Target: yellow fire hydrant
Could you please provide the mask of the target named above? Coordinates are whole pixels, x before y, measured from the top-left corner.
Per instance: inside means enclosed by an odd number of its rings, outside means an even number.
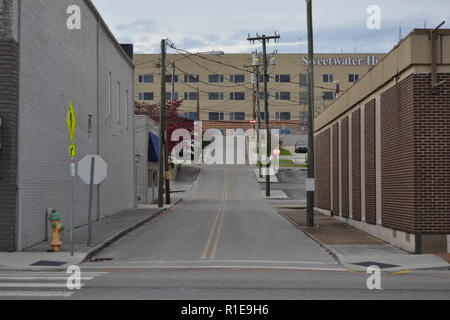
[[[53,247],[51,251],[56,252],[60,252],[63,243],[61,240],[61,233],[64,229],[65,227],[61,222],[61,218],[59,214],[56,210],[53,210],[49,218],[49,220],[51,223],[52,230],[50,246]]]

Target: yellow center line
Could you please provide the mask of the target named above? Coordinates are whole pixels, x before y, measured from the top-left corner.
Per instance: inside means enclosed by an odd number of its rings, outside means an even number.
[[[229,187],[228,180],[228,168],[227,170],[226,181],[224,199],[223,205],[222,209],[220,222],[217,230],[216,237],[213,248],[211,253],[210,260],[211,260],[215,259],[219,242],[221,234],[224,218],[225,213],[227,205],[228,191],[228,185]]]
[[[228,169],[227,167],[224,171],[224,175],[223,190],[221,200],[221,204],[220,204],[218,213],[212,226],[209,235],[208,239],[203,251],[201,258],[201,260],[206,260],[212,244],[213,238],[216,238],[216,242],[217,241],[217,237],[216,234],[218,230],[219,225],[221,225],[221,221],[223,221],[223,215],[224,211],[223,209],[226,203],[226,195],[228,183]]]

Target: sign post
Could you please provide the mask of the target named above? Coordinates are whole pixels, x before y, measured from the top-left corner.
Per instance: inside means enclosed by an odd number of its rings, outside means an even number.
[[[69,101],[68,110],[66,120],[68,131],[70,143],[69,148],[69,157],[71,158],[70,167],[70,173],[71,195],[71,204],[70,227],[70,233],[71,251],[71,255],[74,256],[74,187],[75,169],[75,165],[76,147],[73,141],[75,133],[76,123],[76,119],[75,115],[72,101]]]
[[[90,185],[89,205],[88,214],[88,233],[87,246],[90,247],[92,243],[92,214],[93,196],[94,186],[99,184],[106,178],[107,174],[107,165],[105,161],[98,155],[87,155],[79,162],[78,167],[78,176],[82,179],[84,183]]]

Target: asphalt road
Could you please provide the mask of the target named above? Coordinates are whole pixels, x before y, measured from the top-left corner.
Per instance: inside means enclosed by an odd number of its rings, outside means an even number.
[[[102,252],[97,258],[108,260],[82,264],[83,290],[67,291],[62,284],[55,283],[58,274],[40,275],[41,287],[36,287],[36,275],[24,274],[8,275],[21,283],[34,283],[21,289],[36,292],[35,299],[190,299],[236,299],[240,300],[257,299],[413,299],[450,299],[450,275],[448,271],[425,271],[393,275],[383,274],[381,282],[383,290],[371,291],[366,286],[368,274],[348,272],[321,247],[275,212],[270,203],[261,198],[253,169],[245,166],[203,166],[194,186],[182,203],[161,217],[138,229]],[[11,298],[0,287],[0,298]]]

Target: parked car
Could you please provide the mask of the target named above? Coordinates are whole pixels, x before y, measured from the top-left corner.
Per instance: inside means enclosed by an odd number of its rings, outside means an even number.
[[[308,146],[306,142],[296,142],[295,147],[295,153],[305,154],[308,153]]]

